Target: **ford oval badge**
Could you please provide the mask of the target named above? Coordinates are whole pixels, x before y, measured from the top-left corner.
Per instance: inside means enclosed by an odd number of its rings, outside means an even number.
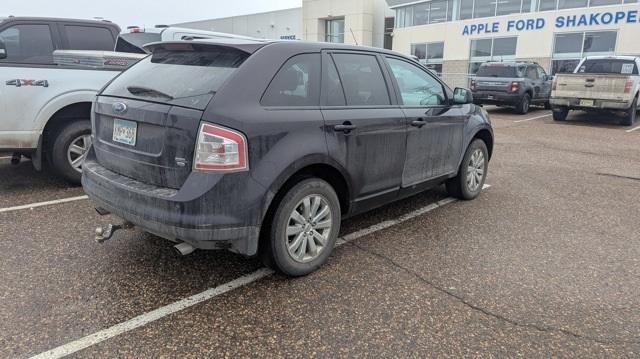
[[[112,105],[112,107],[114,112],[119,114],[123,114],[127,111],[127,107],[125,103],[119,102],[117,102]]]

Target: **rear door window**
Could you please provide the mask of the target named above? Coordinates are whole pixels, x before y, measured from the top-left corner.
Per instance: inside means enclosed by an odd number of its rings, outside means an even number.
[[[344,89],[346,100],[348,106],[383,106],[390,105],[391,101],[383,74],[376,56],[365,54],[352,54],[338,53],[333,55]]]
[[[112,33],[108,28],[101,27],[70,25],[64,25],[64,31],[68,41],[69,50],[92,50],[113,51],[115,43],[115,40]]]
[[[527,69],[526,73],[526,77],[532,80],[537,80],[538,78],[538,72],[537,72],[535,67],[531,66],[528,66]]]
[[[319,106],[320,80],[320,53],[314,54],[303,54],[295,56],[288,60],[280,69],[271,82],[264,94],[261,103],[264,106],[282,106],[286,107],[293,106]]]
[[[204,109],[215,94],[226,81],[250,55],[234,48],[222,46],[191,44],[169,44],[155,49],[152,55],[145,58],[120,75],[104,90],[103,95],[139,99],[149,101],[158,102],[199,109]]]
[[[45,24],[19,24],[8,28],[0,32],[0,40],[5,44],[7,56],[5,59],[0,60],[0,62],[25,63],[28,64],[53,64],[53,56],[54,46],[51,31],[49,25]]]

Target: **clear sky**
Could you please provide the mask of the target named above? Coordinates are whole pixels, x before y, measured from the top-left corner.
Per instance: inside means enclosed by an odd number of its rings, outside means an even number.
[[[20,16],[39,16],[90,19],[100,17],[115,22],[123,29],[130,25],[151,26],[158,24],[169,24],[269,11],[297,7],[301,6],[302,0],[144,0],[111,0],[107,1],[85,0],[0,0],[0,17],[11,15]]]

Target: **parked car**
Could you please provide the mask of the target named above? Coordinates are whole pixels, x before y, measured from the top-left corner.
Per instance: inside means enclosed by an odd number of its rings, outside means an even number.
[[[640,58],[629,56],[591,56],[583,59],[572,74],[558,74],[553,84],[551,99],[554,121],[565,121],[570,110],[624,112],[624,117],[620,120],[621,125],[630,126],[635,123],[640,104],[638,98],[640,91],[640,76],[639,72]]]
[[[158,25],[151,28],[145,28],[137,26],[131,26],[119,36],[115,47],[115,51],[120,52],[140,53],[142,54],[147,53],[144,47],[146,44],[163,41],[182,40],[213,39],[240,39],[260,41],[260,40],[244,36],[218,32],[184,28],[162,25]]]
[[[451,91],[440,79],[408,57],[386,50],[325,43],[196,40],[158,43],[147,46],[154,53],[118,76],[97,97],[93,119],[93,146],[86,157],[82,180],[85,191],[97,204],[99,214],[111,213],[147,231],[175,242],[182,254],[198,249],[226,249],[249,256],[259,254],[266,264],[292,276],[309,274],[325,262],[333,249],[342,219],[445,183],[452,196],[469,200],[481,194],[493,148],[493,132],[486,110],[472,104],[471,92],[461,88]],[[117,224],[96,230],[99,242],[109,238]]]
[[[0,20],[0,107],[3,117],[0,123],[0,153],[14,154],[14,164],[23,156],[30,157],[35,168],[41,171],[44,158],[56,173],[73,183],[80,183],[82,162],[91,143],[90,122],[91,105],[98,91],[123,70],[148,54],[131,44],[125,46],[124,41],[135,41],[126,34],[119,36],[120,28],[111,22],[64,19],[12,17]],[[162,35],[170,38],[235,36],[195,30],[171,28],[149,32],[131,34],[136,36],[135,44],[158,41]],[[113,52],[117,38],[118,44],[118,53]]]
[[[539,105],[549,109],[549,100],[551,89],[552,77],[546,74],[545,70],[535,62],[489,62],[481,65],[474,79],[471,80],[470,86],[476,104],[488,104],[514,107],[516,112],[520,114],[526,114],[529,110],[531,105]]]

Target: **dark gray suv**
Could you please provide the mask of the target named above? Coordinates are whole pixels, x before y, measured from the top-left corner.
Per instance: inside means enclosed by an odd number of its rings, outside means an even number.
[[[199,41],[149,44],[152,54],[119,76],[102,91],[94,105],[93,128],[94,142],[83,167],[83,184],[86,192],[96,202],[100,213],[112,213],[147,231],[178,243],[177,247],[183,254],[198,249],[226,249],[249,256],[260,255],[266,264],[294,277],[312,272],[326,261],[338,236],[341,219],[398,200],[444,183],[451,194],[462,199],[474,199],[482,191],[493,146],[493,132],[486,111],[474,105],[469,91],[462,89],[451,90],[428,70],[406,57],[386,50],[322,43],[289,42]]]
[[[548,109],[550,108],[549,101],[553,77],[546,74],[545,70],[535,62],[489,62],[481,65],[470,85],[473,95],[475,104],[488,104],[514,107],[516,112],[520,114],[526,114],[529,110],[531,105],[543,106]]]

